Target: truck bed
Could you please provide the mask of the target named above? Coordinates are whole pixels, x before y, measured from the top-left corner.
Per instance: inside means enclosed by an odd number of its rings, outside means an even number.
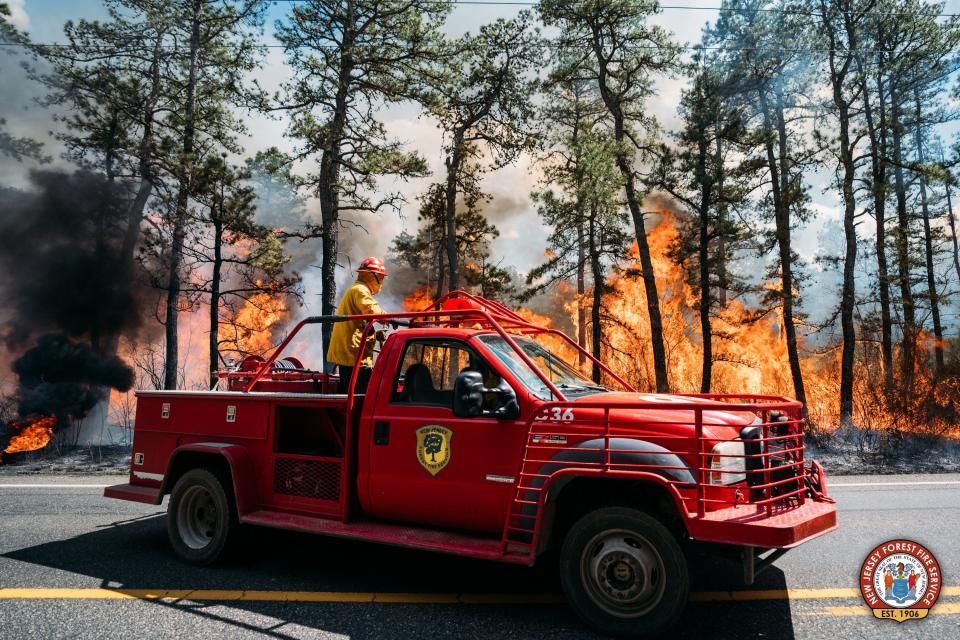
[[[251,511],[264,508],[285,510],[308,515],[344,518],[352,489],[347,466],[355,421],[348,420],[348,395],[294,391],[215,391],[142,391],[137,394],[137,434],[130,479],[131,490],[150,488],[169,492],[172,488],[165,481],[173,460],[180,455],[202,455],[204,448],[236,448],[244,466],[241,481],[253,494],[247,505]],[[361,407],[363,396],[355,396],[355,408]]]

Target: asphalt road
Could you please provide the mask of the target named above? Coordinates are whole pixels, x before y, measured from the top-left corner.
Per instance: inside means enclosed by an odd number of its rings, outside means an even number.
[[[549,568],[525,568],[278,531],[257,530],[241,554],[225,565],[200,569],[178,563],[167,546],[162,508],[101,498],[102,485],[121,481],[113,477],[0,477],[0,638],[428,638],[595,638],[560,600],[557,580]],[[740,566],[696,552],[692,558],[694,597],[674,638],[846,639],[851,638],[960,638],[960,475],[839,477],[830,486],[839,508],[840,529],[786,554],[751,587],[739,585]],[[936,553],[948,588],[927,619],[899,624],[874,619],[855,592],[861,561],[876,544],[897,537],[913,538]],[[121,597],[113,590],[135,590],[132,595],[165,597]]]

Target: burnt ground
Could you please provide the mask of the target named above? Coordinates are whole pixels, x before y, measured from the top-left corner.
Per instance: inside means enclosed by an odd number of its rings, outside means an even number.
[[[938,436],[891,432],[857,428],[838,429],[830,434],[814,434],[806,438],[806,458],[819,460],[829,476],[865,474],[951,473],[960,471],[960,441]]]
[[[808,436],[806,440],[806,458],[820,461],[829,476],[925,473],[960,473],[960,441],[947,438],[909,434],[886,434],[877,430],[849,429]],[[128,474],[132,449],[127,445],[109,445],[100,447],[80,447],[58,451],[50,447],[41,451],[6,455],[0,463],[0,475],[61,474]]]
[[[50,447],[40,451],[4,455],[0,464],[0,476],[42,474],[112,474],[125,475],[129,472],[131,453],[131,447],[127,445],[110,445],[98,447],[76,447],[66,450],[56,450]]]

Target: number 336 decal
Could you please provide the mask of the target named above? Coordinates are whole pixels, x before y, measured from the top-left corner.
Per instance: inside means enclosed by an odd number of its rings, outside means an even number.
[[[560,407],[551,407],[543,411],[543,413],[535,418],[537,421],[541,421],[570,422],[574,420],[574,415],[572,409],[568,408],[564,409]]]

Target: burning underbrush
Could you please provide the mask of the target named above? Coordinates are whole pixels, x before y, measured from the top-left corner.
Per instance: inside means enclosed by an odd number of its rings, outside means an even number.
[[[265,292],[260,292],[251,296],[235,314],[231,314],[220,323],[219,332],[220,345],[223,352],[244,355],[253,354],[263,356],[276,346],[276,332],[288,323],[290,315],[285,298]]]
[[[914,392],[905,397],[885,392],[879,352],[869,339],[859,343],[854,383],[854,427],[867,433],[887,433],[884,443],[902,440],[902,434],[915,434],[922,437],[960,439],[957,411],[960,399],[960,370],[935,381],[922,358],[918,359]],[[760,313],[740,299],[732,299],[712,314],[713,358],[710,392],[780,395],[790,397],[794,395],[780,310],[776,308]],[[670,246],[676,241],[677,233],[672,216],[664,212],[662,222],[648,235],[658,284],[671,389],[678,392],[699,392],[703,347],[697,316],[697,295],[685,280],[683,271],[667,257]],[[645,295],[635,248],[630,256],[632,263],[609,280],[609,291],[603,295],[604,355],[613,370],[642,389],[654,389],[653,363]],[[838,342],[800,337],[801,363],[811,434],[827,439],[839,424],[840,351]]]
[[[957,410],[960,405],[960,363],[939,380],[934,380],[927,364],[918,358],[914,392],[906,396],[885,392],[879,351],[861,328],[865,340],[858,344],[854,394],[856,401],[853,426],[838,432],[840,351],[838,341],[818,337],[812,329],[800,338],[801,366],[806,394],[811,441],[823,448],[832,447],[882,461],[897,456],[914,457],[914,453],[942,448],[949,458],[952,444],[960,439]],[[780,309],[775,307],[761,312],[742,297],[731,296],[711,314],[713,359],[710,392],[794,396]],[[664,210],[659,223],[648,235],[659,292],[670,388],[676,392],[700,392],[703,348],[698,316],[698,297],[682,270],[668,256],[678,236],[674,215]],[[613,371],[642,390],[653,391],[655,379],[645,292],[635,245],[624,264],[608,278],[607,287],[601,298],[602,358]],[[573,326],[572,336],[579,334],[578,319],[585,316],[588,349],[592,329],[589,313],[580,316],[579,308],[590,308],[592,292],[588,289],[580,300],[570,284],[562,282],[553,293],[559,299],[550,315],[520,308],[520,316],[545,326]],[[433,300],[430,288],[419,288],[406,298],[404,309],[421,310]],[[576,351],[559,339],[549,336],[541,338],[550,348],[573,364],[578,362]],[[580,361],[587,374],[591,365]]]
[[[6,425],[6,444],[0,452],[0,463],[3,459],[3,454],[12,454],[40,450],[47,446],[53,435],[53,430],[57,420],[56,416],[51,415],[37,418],[11,421]]]

